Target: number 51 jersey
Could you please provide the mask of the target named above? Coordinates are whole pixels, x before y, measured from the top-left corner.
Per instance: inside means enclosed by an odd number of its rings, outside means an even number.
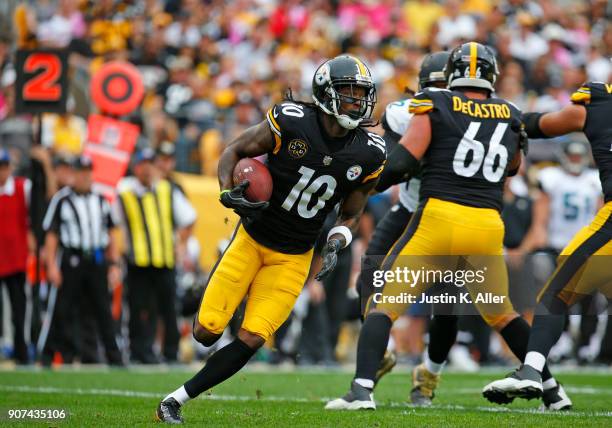
[[[469,98],[461,92],[435,88],[426,88],[412,99],[409,108],[410,114],[429,114],[431,125],[431,142],[423,158],[422,178],[420,196],[421,201],[431,197],[472,207],[502,209],[503,184],[508,172],[508,167],[517,152],[519,143],[518,133],[511,128],[520,126],[520,110],[510,102],[498,98],[476,99]]]
[[[329,137],[325,132],[318,116],[318,107],[308,104],[285,102],[274,106],[268,112],[266,117],[275,139],[275,148],[268,154],[267,165],[273,179],[273,190],[269,206],[258,218],[244,224],[245,229],[259,243],[276,251],[291,254],[300,254],[308,251],[313,247],[328,213],[355,189],[377,178],[382,171],[386,157],[385,141],[379,135],[357,128],[341,139]]]

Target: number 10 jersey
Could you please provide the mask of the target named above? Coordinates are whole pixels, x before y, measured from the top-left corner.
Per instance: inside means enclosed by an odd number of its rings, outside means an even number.
[[[319,109],[309,104],[285,102],[274,106],[267,112],[266,118],[275,139],[275,147],[268,155],[266,164],[273,178],[273,190],[269,207],[256,219],[244,224],[246,231],[259,243],[276,251],[289,254],[300,254],[308,251],[313,247],[328,213],[354,190],[360,186],[376,179],[382,171],[386,157],[385,141],[376,134],[357,128],[341,139],[331,137],[326,134],[318,117]]]
[[[472,207],[502,209],[503,184],[508,172],[508,168],[518,149],[519,142],[517,130],[520,123],[520,110],[510,102],[498,98],[474,99],[466,97],[462,92],[435,88],[426,88],[423,92],[417,93],[410,104],[409,111],[414,114],[429,114],[432,134],[430,146],[424,155],[420,199],[436,198]]]

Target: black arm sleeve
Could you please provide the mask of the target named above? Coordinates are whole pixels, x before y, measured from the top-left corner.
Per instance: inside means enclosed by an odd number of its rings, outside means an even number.
[[[417,175],[420,169],[420,163],[402,144],[397,144],[395,148],[390,152],[384,169],[375,188],[376,191],[382,192],[393,185],[405,181],[411,177]]]
[[[544,134],[540,128],[539,123],[541,117],[543,113],[532,112],[534,113],[524,113],[522,116],[522,120],[525,125],[525,130],[530,138],[542,139],[545,138],[551,138]]]

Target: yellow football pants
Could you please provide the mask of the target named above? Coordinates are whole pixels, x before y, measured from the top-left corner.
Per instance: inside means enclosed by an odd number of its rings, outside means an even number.
[[[612,298],[612,256],[612,215],[612,202],[608,202],[601,208],[592,222],[580,230],[560,254],[556,270],[538,296],[538,302],[546,296],[550,298],[555,296],[562,300],[566,305],[571,306],[583,297],[591,294],[598,289],[609,298]]]
[[[481,315],[489,325],[499,330],[517,316],[508,296],[508,284],[507,271],[503,255],[504,225],[498,212],[493,209],[470,207],[430,197],[415,213],[406,229],[390,251],[383,263],[383,270],[397,271],[406,268],[423,271],[450,271],[467,270],[476,271],[481,270],[482,282],[466,282],[464,286]],[[386,281],[382,289],[382,296],[398,296],[402,294],[411,294],[418,303],[420,296],[436,283],[423,281],[413,288],[395,278],[390,281]],[[382,302],[382,297],[377,298],[378,304],[371,297],[370,308],[384,309],[394,319],[406,311],[412,303],[406,302]],[[477,297],[482,293],[500,297],[502,301],[494,304],[477,302]]]
[[[207,330],[215,334],[221,334],[230,320],[239,304],[247,296],[246,307],[242,329],[268,340],[288,317],[308,275],[313,254],[313,250],[298,255],[286,254],[269,249],[256,242],[240,223],[230,244],[211,273],[199,310],[198,323]]]

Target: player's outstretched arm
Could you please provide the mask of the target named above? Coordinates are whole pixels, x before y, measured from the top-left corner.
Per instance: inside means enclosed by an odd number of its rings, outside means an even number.
[[[570,104],[559,111],[542,114],[543,113],[524,113],[523,120],[525,124],[525,129],[530,138],[546,138],[558,136],[573,132],[582,132],[586,121],[586,109],[583,105],[577,104]]]
[[[322,252],[322,267],[315,277],[316,280],[321,280],[334,270],[337,262],[337,252],[351,243],[353,234],[357,232],[360,217],[365,207],[369,195],[371,191],[375,186],[377,181],[374,180],[361,186],[354,190],[347,196],[342,204],[339,216],[335,226],[329,231],[327,242]]]
[[[247,157],[254,157],[262,155],[272,151],[275,145],[275,141],[269,126],[268,122],[265,120],[247,129],[232,142],[228,146],[223,152],[220,158],[218,166],[218,177],[221,190],[229,190],[233,188],[233,172],[236,165],[240,159]]]

